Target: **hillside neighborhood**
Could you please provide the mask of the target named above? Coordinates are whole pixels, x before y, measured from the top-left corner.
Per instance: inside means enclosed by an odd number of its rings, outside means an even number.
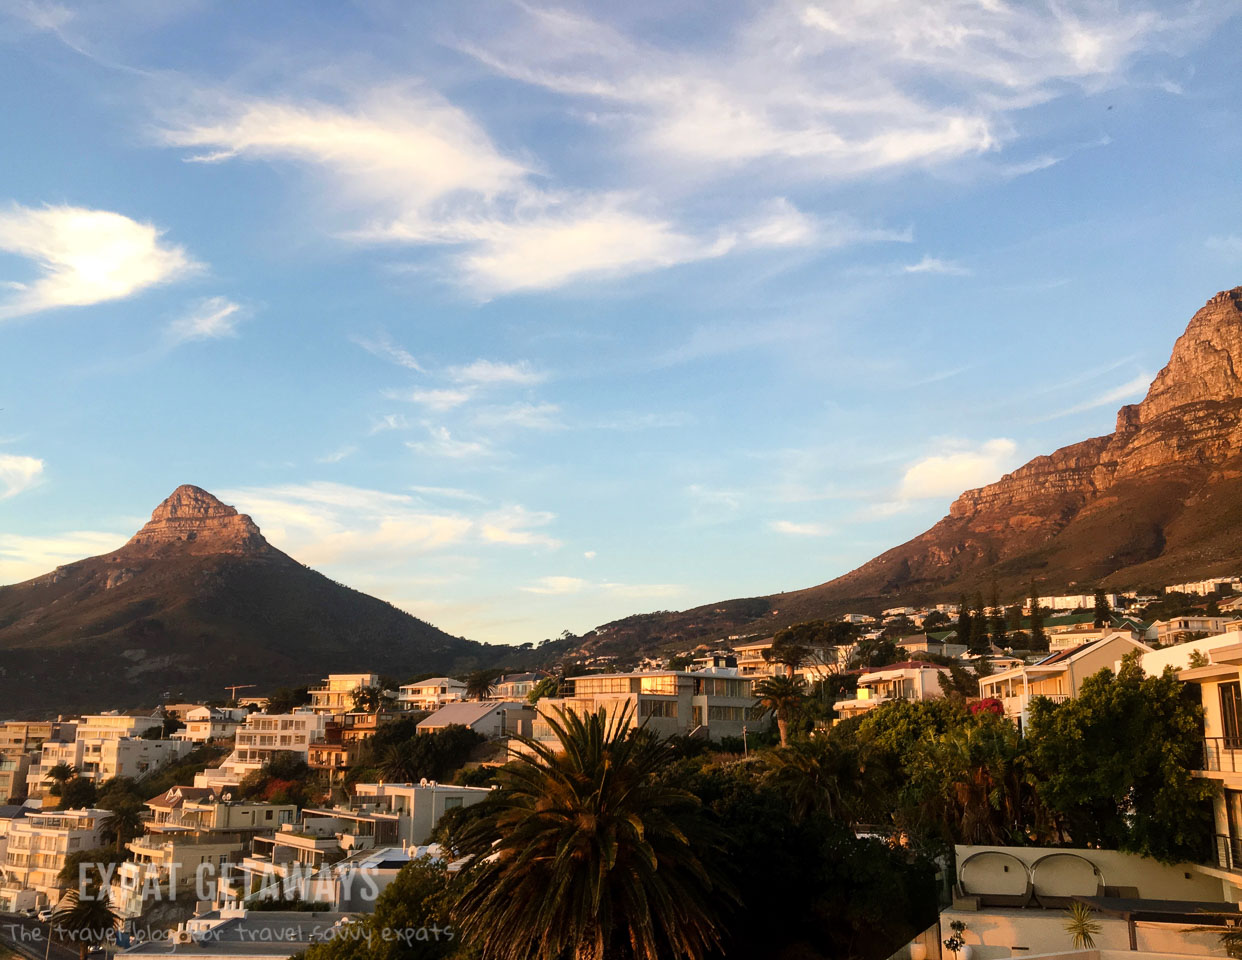
[[[1140,592],[1037,596],[1009,607],[969,601],[807,622],[766,637],[730,637],[620,671],[612,662],[566,662],[535,671],[416,677],[402,683],[372,672],[332,673],[315,686],[243,695],[244,685],[213,702],[163,702],[152,707],[0,724],[0,909],[52,927],[84,883],[106,893],[120,931],[106,946],[123,953],[177,953],[189,948],[228,958],[255,957],[255,942],[280,916],[289,919],[290,940],[263,946],[262,957],[289,956],[332,943],[331,932],[387,909],[383,892],[416,867],[447,888],[472,874],[467,812],[495,800],[512,763],[564,748],[566,716],[629,717],[638,728],[690,755],[752,771],[787,743],[815,763],[868,728],[885,729],[899,715],[940,707],[1010,729],[1009,737],[1038,736],[1067,704],[1122,676],[1170,678],[1200,721],[1184,771],[1201,798],[1194,817],[1208,825],[1199,839],[1148,848],[1053,842],[961,824],[936,847],[895,809],[887,824],[873,820],[875,797],[843,801],[837,812],[861,836],[880,837],[896,857],[928,856],[930,901],[912,905],[912,940],[896,956],[949,957],[954,935],[985,959],[1021,947],[1035,957],[1066,938],[1066,908],[1078,904],[1094,941],[1141,956],[1214,955],[1221,935],[1242,926],[1242,819],[1234,808],[1242,792],[1242,577],[1223,577]],[[934,712],[909,714],[904,723],[947,722]]]

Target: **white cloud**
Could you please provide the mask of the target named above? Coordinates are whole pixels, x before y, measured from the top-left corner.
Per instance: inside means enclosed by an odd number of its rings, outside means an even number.
[[[375,338],[355,337],[354,342],[373,355],[391,362],[399,366],[418,372],[422,372],[423,368],[414,356],[393,341],[386,335],[381,335]]]
[[[588,560],[592,560],[596,558],[597,552],[593,550],[584,551],[583,555],[584,559]]]
[[[455,438],[446,426],[427,426],[429,437],[426,441],[407,441],[407,447],[424,455],[454,459],[462,459],[490,455],[492,451],[489,445],[483,441],[466,441]]]
[[[574,594],[593,593],[628,599],[643,599],[666,598],[676,596],[684,592],[685,588],[675,584],[630,584],[615,582],[594,582],[571,576],[545,576],[520,589],[525,592],[548,596],[565,596]]]
[[[926,457],[914,463],[906,470],[898,490],[899,500],[914,500],[949,496],[955,497],[965,490],[983,486],[997,480],[1012,466],[1017,447],[1013,439],[997,438],[986,442],[977,449],[958,449]]]
[[[27,456],[10,454],[0,454],[0,501],[17,495],[35,486],[41,481],[45,465],[43,460]]]
[[[511,17],[496,19],[489,37],[460,46],[499,73],[561,95],[606,129],[616,129],[621,145],[665,166],[679,160],[700,172],[764,164],[794,166],[808,174],[847,177],[878,170],[948,161],[991,152],[1013,136],[1013,118],[1024,108],[1064,95],[1072,86],[1093,89],[1122,81],[1131,63],[1144,53],[1178,44],[1229,12],[1227,3],[1163,12],[1085,0],[1056,3],[1007,3],[960,0],[921,4],[890,0],[863,4],[832,0],[786,0],[761,7],[720,7],[716,43],[669,44],[624,31],[583,14],[519,5]]]
[[[530,403],[522,402],[503,406],[494,406],[481,409],[474,415],[473,422],[476,426],[488,428],[512,427],[537,430],[554,430],[563,429],[565,425],[560,416],[561,411],[558,405],[550,403]]]
[[[128,535],[95,531],[75,531],[53,536],[29,536],[0,533],[0,584],[20,582],[50,572],[59,566],[89,557],[108,553],[122,546],[128,539]]]
[[[833,529],[825,524],[805,522],[796,522],[784,520],[778,520],[770,522],[769,527],[776,532],[795,536],[812,537],[821,537],[833,534]]]
[[[541,546],[554,549],[562,545],[560,541],[535,529],[549,525],[555,518],[554,514],[541,511],[531,511],[519,505],[488,513],[480,519],[479,531],[483,540],[494,543]]]
[[[731,518],[741,508],[742,498],[741,493],[735,490],[715,488],[700,484],[691,484],[685,489],[691,501],[691,519],[698,523],[710,524],[723,522]]]
[[[473,393],[470,389],[438,388],[415,388],[410,390],[388,390],[384,394],[391,399],[404,401],[420,405],[436,412],[443,412],[457,408],[472,399]]]
[[[482,503],[486,502],[486,498],[472,492],[458,488],[438,486],[414,485],[408,488],[417,493],[429,496]]]
[[[953,261],[925,255],[920,261],[903,267],[903,272],[910,274],[933,274],[959,276],[968,276],[972,274],[970,269]]]
[[[8,282],[12,294],[0,302],[0,319],[26,315],[59,307],[89,305],[129,297],[149,287],[179,279],[198,268],[182,247],[165,243],[160,230],[150,223],[141,223],[114,212],[66,206],[25,207],[13,205],[0,212],[0,250],[25,258],[37,265],[39,276],[27,282]]]
[[[240,306],[224,297],[218,296],[205,299],[197,303],[189,312],[173,321],[168,328],[169,337],[175,342],[222,338],[236,335],[236,325],[240,320]]]
[[[383,415],[373,421],[372,425],[368,432],[370,435],[390,431],[408,429],[410,425],[406,418],[402,413]]]
[[[1101,407],[1110,407],[1131,400],[1141,398],[1147,391],[1155,375],[1148,372],[1141,372],[1130,380],[1107,390],[1086,401],[1041,418],[1039,420],[1049,420],[1084,412]]]
[[[357,447],[352,445],[347,445],[317,459],[316,462],[324,464],[332,464],[341,462],[357,452]]]
[[[566,595],[580,592],[589,585],[588,581],[580,578],[565,576],[546,576],[540,578],[532,584],[519,588],[525,592],[543,595]]]
[[[546,379],[545,374],[532,368],[526,361],[520,361],[515,363],[501,362],[480,359],[468,364],[451,368],[447,373],[451,378],[459,382],[491,386],[500,384],[531,385],[539,383]]]

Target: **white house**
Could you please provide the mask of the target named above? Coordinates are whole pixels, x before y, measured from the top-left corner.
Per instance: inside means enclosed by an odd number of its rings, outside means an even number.
[[[10,911],[17,911],[38,905],[58,902],[61,889],[57,876],[71,853],[101,846],[104,826],[112,814],[102,809],[76,809],[63,811],[41,812],[29,811],[10,825],[0,881],[0,908]]]
[[[199,706],[187,710],[184,715],[185,728],[173,735],[178,738],[199,743],[212,740],[233,738],[250,714],[247,710],[240,708],[217,708],[205,706]]]
[[[437,677],[403,685],[399,689],[398,701],[405,710],[432,711],[447,703],[466,699],[466,683],[450,677]]]
[[[948,667],[922,661],[912,660],[888,665],[863,674],[858,678],[858,688],[854,697],[835,702],[834,708],[842,719],[859,715],[886,703],[898,700],[927,700],[945,696],[940,681],[941,676],[950,674]]]
[[[301,708],[289,714],[272,715],[260,713],[250,714],[237,732],[234,750],[218,767],[209,767],[195,776],[194,787],[224,788],[230,785],[236,786],[249,773],[260,769],[278,753],[291,753],[308,762],[311,742],[323,738],[325,727],[325,715]]]

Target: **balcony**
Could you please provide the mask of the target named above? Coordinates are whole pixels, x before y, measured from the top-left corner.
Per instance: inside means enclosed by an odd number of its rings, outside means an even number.
[[[1242,838],[1237,838],[1224,835],[1215,835],[1216,864],[1220,869],[1231,871],[1242,872]]]
[[[1232,773],[1242,773],[1242,737],[1210,737],[1204,739],[1204,760],[1202,769],[1206,771]]]

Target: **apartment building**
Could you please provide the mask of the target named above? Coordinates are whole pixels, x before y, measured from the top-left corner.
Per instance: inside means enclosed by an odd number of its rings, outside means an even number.
[[[1112,669],[1125,655],[1136,651],[1139,655],[1150,653],[1152,648],[1136,639],[1128,632],[1115,632],[1099,639],[1089,641],[1075,648],[1054,652],[1033,664],[1024,664],[980,679],[980,697],[1000,700],[1007,717],[1020,725],[1025,725],[1029,719],[1029,705],[1037,697],[1046,697],[1057,703],[1077,696],[1083,680],[1104,668]]]
[[[939,679],[950,674],[947,667],[927,662],[911,660],[889,665],[860,675],[855,696],[835,702],[834,708],[840,718],[844,719],[862,714],[886,703],[898,700],[927,700],[945,696]]]
[[[807,647],[808,655],[807,660],[795,669],[794,674],[810,684],[835,676],[847,668],[856,648],[853,643],[837,646]],[[738,675],[759,680],[767,676],[784,675],[789,672],[787,666],[769,660],[765,655],[773,647],[773,637],[734,646]]]
[[[183,716],[184,728],[175,734],[177,738],[196,743],[233,738],[250,713],[242,708],[218,708],[203,706],[196,706],[187,710]]]
[[[250,714],[243,725],[237,730],[234,749],[218,767],[210,767],[195,776],[194,786],[221,789],[238,785],[247,774],[259,770],[278,753],[291,753],[308,763],[311,743],[323,739],[326,720],[324,715],[307,709],[300,709],[289,714],[272,715],[260,713]]]
[[[570,709],[582,715],[604,709],[611,717],[629,705],[634,724],[643,724],[662,736],[693,735],[717,740],[725,736],[740,737],[745,726],[758,720],[760,712],[752,692],[752,678],[740,676],[737,670],[718,669],[697,672],[679,671],[589,675],[567,679],[572,691],[569,696],[543,699],[536,704],[537,715],[532,726],[532,738],[545,742],[555,742],[555,736],[547,720],[556,708]]]
[[[45,796],[53,783],[47,773],[60,764],[72,766],[82,778],[98,782],[120,777],[139,779],[156,769],[185,755],[191,747],[187,741],[176,739],[146,739],[143,734],[162,727],[163,718],[151,715],[137,717],[121,714],[104,714],[83,717],[74,730],[72,741],[49,739],[42,742],[37,762],[31,761],[26,776],[27,793],[33,797]]]
[[[61,890],[57,877],[72,852],[97,848],[102,844],[104,827],[111,813],[95,808],[49,812],[27,811],[24,816],[11,822],[3,863],[0,867],[0,909],[12,912],[43,904],[52,904],[58,901]]]
[[[504,675],[496,681],[494,696],[499,699],[508,700],[526,700],[535,687],[551,674],[541,671],[536,671],[517,674]]]
[[[466,683],[449,677],[436,677],[414,683],[402,685],[399,690],[398,701],[405,710],[433,711],[447,703],[465,699],[466,695]]]
[[[1227,632],[1234,617],[1199,616],[1189,615],[1154,622],[1149,629],[1146,638],[1160,645],[1164,645],[1180,642],[1195,635],[1216,635]]]
[[[113,910],[123,918],[136,918],[142,914],[144,903],[175,898],[214,900],[218,882],[227,864],[241,862],[247,847],[241,834],[212,834],[150,835],[139,837],[127,844],[131,859],[118,865],[110,889]]]
[[[310,709],[315,712],[328,715],[345,713],[355,709],[354,695],[359,689],[380,686],[380,677],[373,673],[358,673],[356,674],[331,674],[321,682],[321,686],[308,690],[311,698]]]
[[[276,804],[234,799],[231,791],[185,786],[176,786],[145,803],[152,815],[145,828],[149,834],[249,834],[280,829],[284,825],[296,822],[297,806],[293,804]]]

